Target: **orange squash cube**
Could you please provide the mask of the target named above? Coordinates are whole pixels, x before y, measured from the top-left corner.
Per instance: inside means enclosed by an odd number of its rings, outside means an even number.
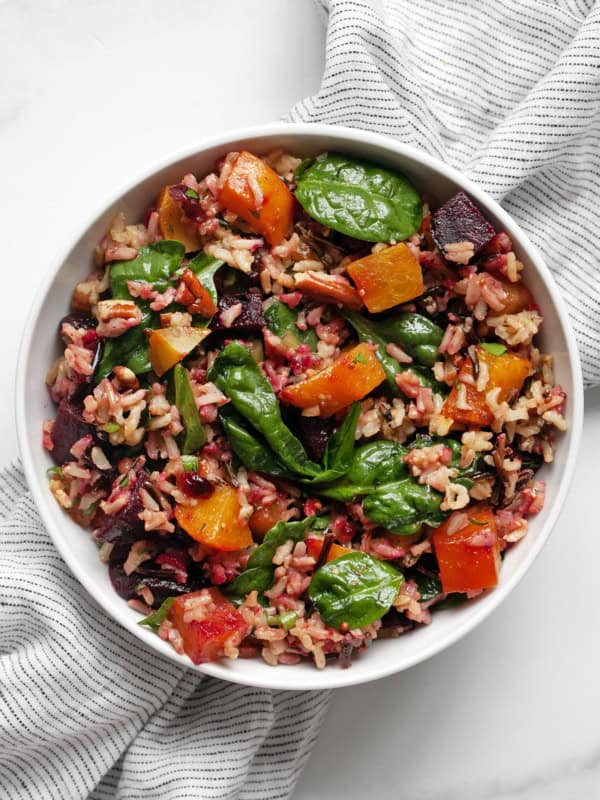
[[[188,326],[174,326],[156,330],[151,334],[149,342],[150,348],[150,359],[153,371],[160,377],[188,354],[211,333],[210,329],[204,328],[196,328]]]
[[[161,236],[165,239],[175,240],[180,242],[184,245],[186,253],[200,250],[202,246],[201,238],[195,225],[191,222],[183,222],[182,213],[179,206],[169,193],[170,186],[165,186],[161,191],[157,200],[158,223]]]
[[[247,523],[239,518],[241,508],[236,490],[231,485],[224,485],[216,488],[208,497],[198,499],[194,505],[177,505],[175,509],[175,516],[179,525],[196,541],[223,551],[236,551],[250,546],[254,543]]]
[[[486,394],[499,386],[498,402],[505,401],[513,391],[520,391],[531,369],[531,362],[512,353],[495,356],[478,346],[477,351],[478,362],[487,366],[489,376],[487,386],[481,391],[477,390],[471,360],[466,358],[459,372],[457,380],[443,406],[442,415],[451,418],[458,423],[480,427],[490,425],[494,417],[486,401]],[[459,384],[464,385],[466,405],[470,408],[460,408]]]
[[[369,312],[377,313],[413,299],[423,293],[424,287],[421,267],[409,247],[405,243],[401,243],[353,262],[348,267],[348,273],[358,288],[358,292]]]
[[[286,387],[282,390],[280,397],[283,402],[304,409],[318,407],[320,416],[330,416],[363,398],[385,380],[385,373],[371,346],[365,343],[361,343],[342,354],[332,365],[297,383]]]
[[[220,193],[220,201],[227,210],[235,213],[250,225],[252,229],[263,236],[271,246],[280,244],[291,231],[293,219],[294,199],[289,190],[274,170],[258,157],[246,151],[241,151],[236,159]]]
[[[433,546],[439,566],[441,583],[444,592],[466,592],[482,590],[497,585],[501,563],[500,554],[500,540],[497,535],[495,516],[488,505],[480,505],[453,513],[433,534]],[[458,520],[459,528],[449,533],[457,523]],[[461,527],[460,522],[464,516],[464,521]],[[458,515],[462,516],[457,520]]]

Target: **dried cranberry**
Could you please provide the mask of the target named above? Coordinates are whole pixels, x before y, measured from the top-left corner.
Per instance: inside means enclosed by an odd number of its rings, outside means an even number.
[[[213,493],[214,487],[209,481],[201,476],[198,472],[192,471],[186,471],[178,475],[177,480],[178,488],[185,494],[190,497],[208,497]]]
[[[177,184],[169,188],[169,194],[174,201],[178,204],[187,218],[192,221],[198,222],[203,222],[207,217],[206,213],[202,207],[198,194],[184,184]]]

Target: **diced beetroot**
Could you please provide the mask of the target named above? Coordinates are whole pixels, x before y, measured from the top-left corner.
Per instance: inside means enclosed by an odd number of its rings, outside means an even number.
[[[169,617],[182,637],[184,650],[194,664],[198,664],[216,660],[222,655],[225,643],[231,636],[238,645],[249,632],[249,627],[239,611],[215,587],[179,597],[174,602],[169,613]],[[195,597],[211,598],[209,615],[200,621],[185,621],[187,601]]]
[[[97,321],[84,312],[80,312],[74,311],[62,318],[59,324],[59,332],[62,337],[62,328],[63,324],[68,324],[77,330],[82,329],[88,331],[93,331],[97,325]]]
[[[211,328],[215,331],[222,331],[235,336],[243,336],[260,333],[266,324],[264,317],[260,289],[250,288],[246,293],[223,295],[219,300],[217,313],[211,323]],[[241,312],[233,321],[229,327],[222,323],[222,314],[237,304],[242,306]]]
[[[180,584],[169,571],[162,571],[160,567],[148,568],[144,562],[143,568],[127,576],[123,569],[123,561],[122,557],[118,560],[111,559],[109,566],[109,577],[116,592],[123,598],[127,600],[140,597],[139,590],[147,586],[152,593],[153,597],[152,607],[157,608],[168,598],[197,591],[205,585],[205,580],[200,575],[190,576],[186,582]]]
[[[476,254],[496,235],[493,227],[467,196],[464,192],[458,192],[431,215],[431,229],[433,238],[438,247],[443,251],[450,244],[469,242],[473,245],[474,254]]]
[[[69,449],[80,439],[89,434],[94,434],[94,426],[85,422],[82,415],[82,408],[70,399],[66,398],[59,403],[51,436],[53,444],[53,448],[50,452],[56,464],[61,465],[67,461],[73,460]]]
[[[140,489],[148,479],[148,474],[142,470],[136,476],[132,484],[123,489],[129,492],[129,500],[123,509],[112,515],[104,514],[100,524],[94,535],[97,542],[131,541],[140,538],[144,530],[144,524],[138,515],[144,508],[140,495]],[[119,481],[120,476],[115,480]]]
[[[303,444],[310,458],[316,461],[320,461],[324,454],[327,443],[334,430],[335,422],[335,417],[309,417],[303,416],[298,409],[288,406],[284,408],[285,423],[290,427]]]

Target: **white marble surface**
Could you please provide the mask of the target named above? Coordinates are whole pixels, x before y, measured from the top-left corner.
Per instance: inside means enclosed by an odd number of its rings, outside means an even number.
[[[52,254],[115,186],[133,176],[148,162],[197,138],[229,128],[278,119],[295,100],[318,89],[325,38],[311,0],[169,0],[0,0],[0,150],[3,302],[0,325],[5,381],[12,386],[19,337],[30,298]],[[600,604],[597,599],[600,525],[597,520],[598,475],[596,455],[600,438],[600,393],[588,393],[584,439],[579,467],[567,506],[545,551],[513,595],[482,627],[442,655],[403,674],[366,686],[338,691],[318,743],[297,788],[295,800],[417,797],[421,800],[559,800],[600,798]],[[0,421],[0,464],[8,463],[17,453],[12,404],[8,400]]]

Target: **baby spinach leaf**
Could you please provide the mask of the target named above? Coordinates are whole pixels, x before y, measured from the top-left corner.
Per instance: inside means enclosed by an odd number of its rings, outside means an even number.
[[[227,438],[234,452],[244,466],[250,470],[276,476],[294,479],[294,475],[287,469],[282,464],[262,437],[249,428],[244,419],[229,404],[219,409],[219,418]]]
[[[427,574],[417,569],[413,571],[409,571],[406,575],[406,580],[411,579],[416,582],[420,597],[420,602],[427,602],[433,599],[442,593],[442,588],[441,583],[437,577]]]
[[[376,487],[389,483],[394,483],[408,476],[408,469],[403,457],[409,452],[407,448],[395,442],[379,440],[361,445],[355,450],[351,465],[349,470],[343,479],[329,486],[316,490],[319,494],[342,501],[349,501],[357,496],[369,494],[374,491]]]
[[[404,580],[402,573],[388,564],[365,553],[356,551],[341,556],[328,562],[315,572],[308,590],[309,596],[325,623],[338,630],[344,623],[351,630],[363,627],[377,621],[389,610]]]
[[[417,532],[423,523],[437,528],[448,514],[440,511],[443,495],[426,484],[419,484],[416,479],[410,477],[398,482],[384,485],[366,496],[363,502],[363,509],[367,518],[376,524],[385,528],[392,533],[401,534],[411,534]]]
[[[304,167],[296,173],[296,197],[309,215],[328,227],[357,239],[374,242],[379,241],[400,241],[408,238],[418,230],[422,217],[422,204],[418,192],[402,175],[378,166],[339,154],[326,154],[318,157],[312,165]]]
[[[164,240],[139,248],[136,258],[126,261],[114,261],[110,268],[110,285],[113,298],[120,299],[130,299],[130,295],[127,289],[127,280],[145,281],[152,284],[157,291],[163,291],[167,288],[168,282],[179,266],[185,254],[185,248],[180,242],[169,240]]]
[[[316,351],[318,342],[318,338],[314,328],[308,327],[306,331],[301,331],[297,326],[298,312],[277,299],[265,309],[264,314],[269,330],[283,340],[285,344],[292,348],[296,348],[300,344],[307,344],[312,352]]]
[[[150,311],[146,303],[137,303],[142,311],[142,320],[140,324],[130,329],[118,337],[105,340],[103,345],[102,356],[95,371],[95,378],[96,384],[110,374],[115,366],[122,365],[127,366],[137,375],[147,372],[151,369],[148,340],[143,330],[149,328],[160,328],[159,314]]]
[[[225,347],[216,358],[207,375],[207,380],[214,382],[221,391],[230,399],[233,406],[250,425],[263,436],[281,463],[291,471],[302,477],[316,477],[321,471],[320,467],[309,459],[301,443],[283,422],[278,402],[271,386],[248,350],[236,341]]]
[[[426,316],[417,313],[405,312],[381,319],[374,325],[380,335],[387,340],[398,344],[418,363],[431,368],[435,362],[444,331]]]
[[[243,600],[250,591],[256,590],[261,594],[273,584],[275,566],[272,562],[277,549],[289,541],[296,543],[304,540],[314,521],[315,517],[309,517],[299,522],[279,522],[266,534],[262,544],[258,546],[250,556],[245,570],[232,582],[225,588],[225,592],[228,596]]]
[[[165,620],[176,597],[167,597],[158,609],[138,622],[138,624],[150,627],[156,633],[164,620]]]
[[[279,547],[289,541],[296,543],[304,540],[316,517],[310,516],[301,521],[289,522],[280,521],[266,534],[261,545],[252,553],[247,563],[248,568],[263,566],[273,566],[272,561],[276,551]]]
[[[185,429],[181,440],[181,453],[186,454],[193,453],[205,444],[207,439],[205,430],[200,420],[199,414],[195,403],[194,396],[186,369],[182,364],[177,364],[173,369],[173,378],[175,402]]]

